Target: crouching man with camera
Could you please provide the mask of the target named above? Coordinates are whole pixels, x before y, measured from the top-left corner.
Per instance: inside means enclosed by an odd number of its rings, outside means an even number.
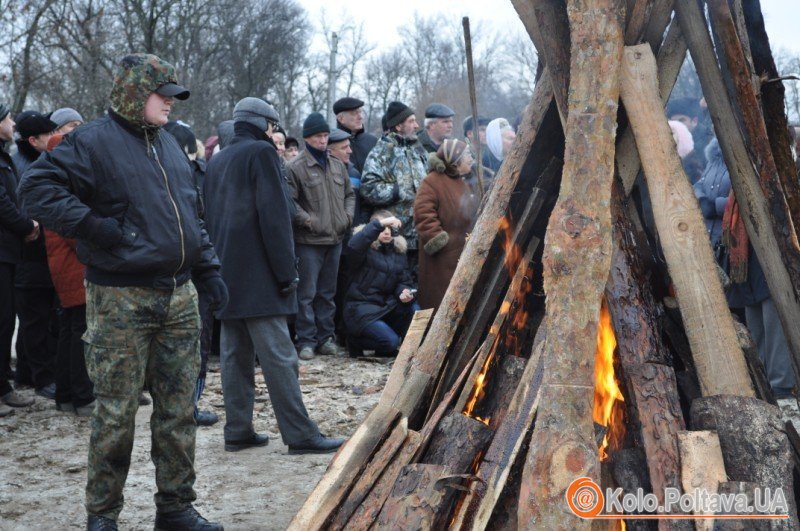
[[[415,301],[416,295],[406,255],[408,245],[405,238],[400,235],[401,222],[388,211],[380,210],[373,214],[369,223],[355,228],[347,249],[351,280],[345,299],[344,318],[348,333],[348,349],[351,357],[361,356],[364,350],[374,350],[378,356],[395,356],[418,306]]]

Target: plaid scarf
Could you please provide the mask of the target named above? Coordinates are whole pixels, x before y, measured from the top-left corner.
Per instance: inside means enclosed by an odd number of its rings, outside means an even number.
[[[733,189],[731,189],[723,216],[722,229],[722,243],[727,248],[729,257],[729,275],[732,283],[742,283],[747,280],[748,268],[749,240]]]

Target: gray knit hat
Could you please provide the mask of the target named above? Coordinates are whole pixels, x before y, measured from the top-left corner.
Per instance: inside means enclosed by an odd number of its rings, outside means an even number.
[[[59,127],[73,121],[79,121],[83,123],[85,121],[82,117],[75,109],[69,108],[60,108],[50,114],[50,120],[54,122]]]
[[[234,122],[245,122],[254,125],[264,132],[268,127],[268,122],[279,122],[279,115],[272,105],[259,98],[251,97],[245,97],[234,106],[233,117]]]

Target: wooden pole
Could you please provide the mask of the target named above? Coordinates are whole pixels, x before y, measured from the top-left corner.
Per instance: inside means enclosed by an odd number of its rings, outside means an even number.
[[[800,297],[792,276],[785,264],[781,245],[772,227],[773,223],[768,203],[760,187],[758,173],[748,154],[745,138],[740,129],[737,115],[734,111],[718,66],[713,44],[709,35],[704,15],[695,0],[676,0],[677,16],[692,55],[719,142],[750,241],[757,255],[782,324],[785,336],[792,352],[796,376],[800,367],[800,326]]]
[[[621,87],[622,99],[635,136],[652,202],[653,213],[670,274],[674,283],[683,320],[704,395],[724,394],[753,396],[754,392],[721,285],[715,275],[716,265],[693,190],[682,168],[658,94],[655,59],[648,45],[625,48]]]
[[[482,201],[484,194],[482,153],[482,144],[480,141],[476,90],[474,72],[470,26],[469,17],[463,17],[462,22],[465,44],[469,91],[472,116],[473,134],[473,138],[477,138],[476,169],[476,174],[478,186],[479,197]]]
[[[547,295],[547,346],[545,350],[545,382],[542,388],[541,406],[524,469],[517,521],[529,528],[546,529],[588,529],[591,524],[571,513],[565,500],[566,489],[574,479],[585,476],[599,480],[600,471],[591,410],[594,393],[594,363],[601,298],[609,274],[612,250],[610,201],[614,169],[614,147],[619,89],[619,70],[622,47],[623,3],[615,0],[570,0],[567,5],[571,42],[569,111],[567,120],[565,161],[560,194],[547,228],[543,261],[545,291]]]

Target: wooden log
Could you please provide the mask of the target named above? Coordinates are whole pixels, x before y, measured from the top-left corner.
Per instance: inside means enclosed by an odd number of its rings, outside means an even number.
[[[680,465],[677,436],[680,431],[685,430],[685,423],[681,412],[674,372],[671,367],[649,363],[624,366],[625,379],[630,392],[626,395],[631,403],[628,408],[636,411],[641,427],[642,444],[646,453],[648,470],[653,492],[662,503],[666,487],[680,488]]]
[[[736,331],[740,346],[743,350],[751,379],[754,385],[755,395],[758,398],[773,405],[777,405],[766,372],[764,365],[759,355],[757,348],[750,335],[750,332],[744,324],[737,321],[734,321]]]
[[[636,447],[621,449],[611,454],[611,472],[615,485],[627,493],[636,492],[638,488],[647,493],[652,492],[647,469],[647,460],[643,449]],[[627,531],[653,531],[659,527],[655,521],[635,518],[636,513],[626,513],[625,523]]]
[[[674,0],[656,0],[651,10],[644,36],[644,41],[650,44],[654,54],[658,54],[661,47],[665,32],[670,23],[672,17]]]
[[[508,408],[522,377],[526,364],[527,359],[506,355],[501,357],[495,365],[489,376],[485,398],[477,403],[473,412],[473,416],[488,420],[488,426],[492,431],[496,430],[506,415]]]
[[[485,424],[460,412],[453,412],[442,419],[436,429],[425,454],[422,459],[423,463],[442,465],[446,466],[455,474],[471,473],[476,456],[482,452],[494,434]]]
[[[332,519],[327,528],[339,530],[344,529],[350,518],[369,493],[375,483],[405,443],[408,433],[408,425],[407,418],[403,417],[396,425],[391,433],[384,442],[367,465]]]
[[[719,484],[727,479],[720,443],[716,433],[712,431],[685,431],[678,434],[678,444],[680,452],[682,486],[685,493],[695,493],[700,490],[704,490],[709,493],[717,493]],[[712,531],[714,527],[714,520],[696,519],[695,524],[698,531]],[[714,514],[709,508],[700,506],[693,514]]]
[[[783,82],[778,80],[780,76],[774,61],[761,9],[760,0],[750,0],[742,3],[746,33],[749,38],[750,49],[755,74],[759,80],[762,109],[772,153],[774,157],[784,194],[796,229],[800,223],[800,182],[797,178],[797,171],[791,152],[791,139],[789,135],[785,104],[785,88]]]
[[[691,421],[693,429],[715,430],[719,438],[727,475],[730,480],[755,482],[771,489],[782,488],[789,505],[790,525],[798,528],[797,513],[794,497],[787,494],[793,492],[793,484],[791,450],[779,409],[753,397],[720,396],[698,398],[692,405]]]
[[[559,112],[562,128],[566,129],[568,107],[569,71],[570,42],[568,21],[565,0],[511,0],[514,6],[538,52],[540,60],[548,67],[555,100]]]
[[[497,503],[506,485],[512,466],[517,459],[526,436],[530,434],[539,401],[539,393],[544,373],[542,354],[544,347],[543,339],[533,349],[514,395],[490,445],[483,458],[477,475],[480,480],[472,483],[470,492],[465,498],[453,520],[452,529],[486,529]],[[516,497],[513,503],[516,507]]]
[[[753,392],[743,355],[739,345],[721,285],[714,274],[716,267],[700,212],[691,186],[683,170],[658,96],[655,61],[648,45],[639,45],[625,50],[622,72],[621,92],[641,158],[652,203],[653,213],[670,274],[673,280],[696,367],[704,395],[727,394],[752,396]]]
[[[629,1],[627,12],[627,19],[624,36],[624,45],[633,45],[641,43],[644,38],[647,27],[655,1],[656,0],[637,0],[631,4]]]
[[[773,228],[796,293],[800,293],[800,247],[781,181],[769,141],[759,99],[752,83],[752,77],[745,53],[736,31],[736,26],[727,0],[708,0],[709,10],[714,26],[720,52],[720,59],[725,61],[732,80],[734,92],[732,99],[736,104],[745,135],[746,144],[759,176],[759,184],[768,204]],[[792,181],[797,182],[796,168],[793,172]]]
[[[377,519],[376,523],[377,529],[418,530],[443,529],[446,525],[446,515],[442,515],[441,511],[452,502],[452,491],[445,488],[437,488],[437,484],[441,478],[448,476],[450,472],[448,468],[441,465],[419,464],[412,464],[404,467],[389,497]]]
[[[768,531],[773,528],[770,521],[766,520],[750,519],[715,519],[713,527],[714,531]],[[718,493],[724,495],[743,495],[747,499],[746,503],[752,507],[755,503],[755,490],[764,488],[756,483],[737,481],[724,481],[719,484]],[[716,514],[740,514],[744,515],[765,514],[757,511],[752,512],[738,511],[734,506],[733,510],[727,511],[722,509]]]
[[[392,460],[384,469],[364,500],[356,509],[344,528],[350,530],[366,530],[371,527],[380,513],[394,486],[403,468],[410,463],[420,444],[422,438],[418,432],[410,431],[401,449],[395,455]]]
[[[315,529],[321,529],[332,516],[372,457],[400,419],[400,414],[397,410],[378,404],[368,415],[356,431],[337,452],[325,473],[289,525],[288,530],[304,531]]]
[[[609,207],[614,170],[614,141],[619,90],[619,68],[622,45],[623,3],[615,0],[569,0],[568,7],[571,41],[570,92],[565,161],[559,198],[548,223],[543,261],[545,290],[548,300],[546,315],[548,326],[545,359],[545,376],[540,409],[524,471],[518,517],[520,525],[551,529],[586,528],[590,525],[570,512],[564,498],[567,487],[576,477],[587,476],[599,480],[598,450],[594,442],[590,407],[594,393],[594,359],[601,297],[609,274],[611,255],[611,217]]]
[[[744,137],[739,128],[738,116],[734,111],[727,93],[708,32],[704,15],[694,0],[676,0],[676,12],[693,58],[716,132],[725,131],[718,138],[744,223],[763,270],[769,289],[782,323],[786,338],[793,355],[795,372],[800,364],[800,327],[796,326],[800,319],[800,299],[791,275],[783,261],[781,247],[773,229],[767,201],[760,188],[758,175],[749,157]]]
[[[424,337],[433,314],[433,308],[416,312],[405,336],[379,401],[388,405],[392,405],[406,383],[407,370],[412,358],[416,353]]]
[[[476,290],[476,282],[486,261],[488,253],[497,238],[500,221],[507,211],[512,196],[520,177],[520,170],[525,163],[552,101],[552,88],[548,82],[539,82],[534,91],[533,99],[524,112],[517,139],[496,178],[484,206],[462,254],[452,280],[441,304],[433,319],[428,333],[413,359],[411,366],[431,376],[438,375],[462,318],[466,307]],[[424,403],[425,392],[404,389],[400,392],[408,395],[408,401],[415,403],[417,409],[427,408]],[[547,80],[546,70],[542,77]]]

